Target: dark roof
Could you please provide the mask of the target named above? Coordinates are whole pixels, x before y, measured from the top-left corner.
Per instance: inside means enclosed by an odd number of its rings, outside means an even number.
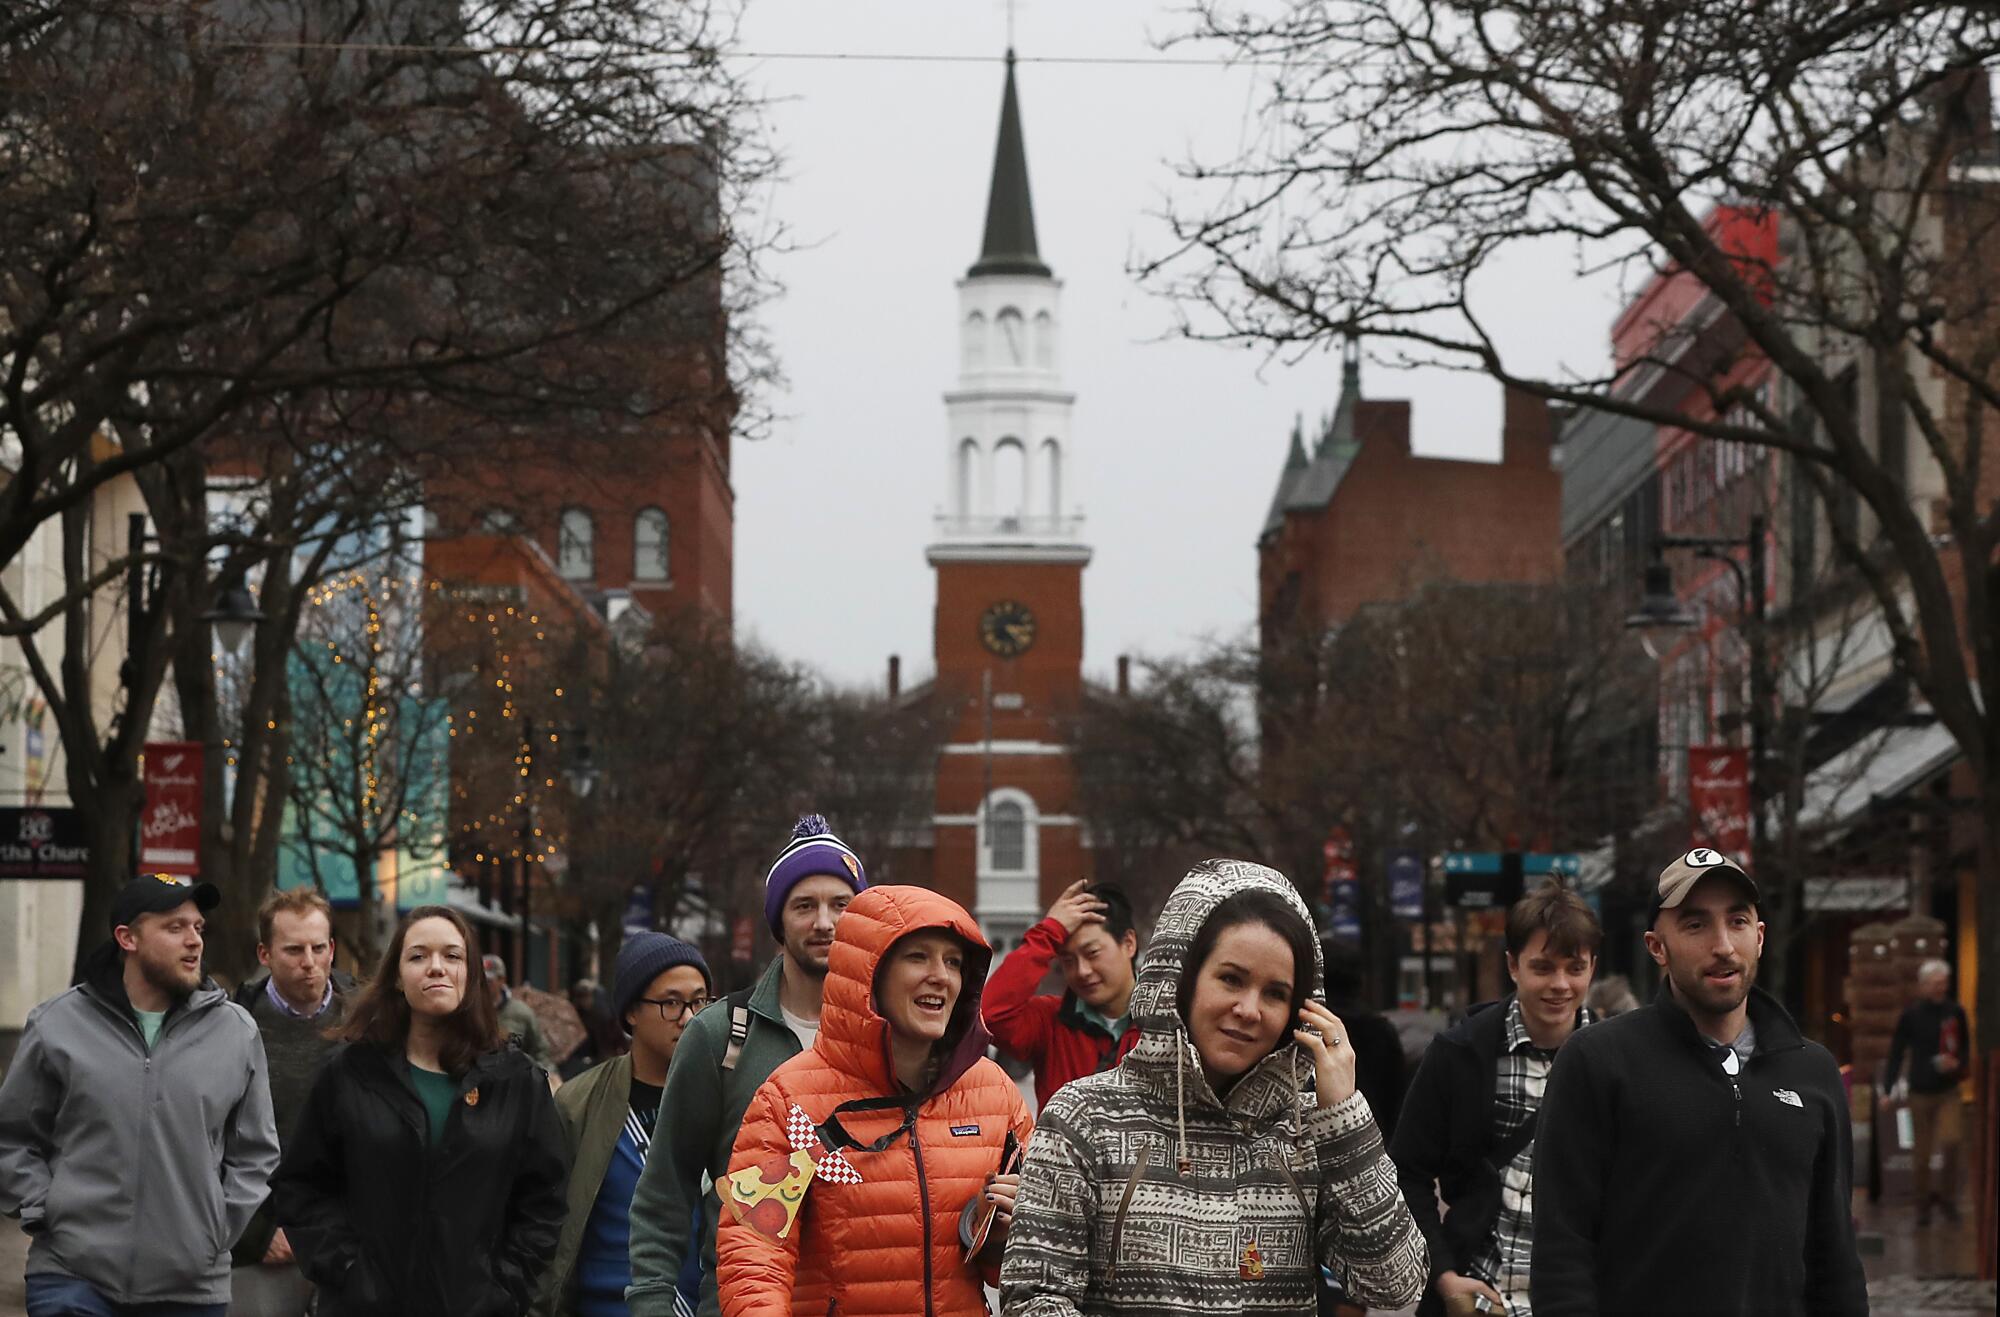
[[[1333,416],[1323,431],[1309,466],[1292,482],[1285,504],[1287,510],[1320,510],[1329,504],[1360,449],[1355,427],[1355,409],[1361,399],[1358,346],[1350,340],[1343,353],[1343,376],[1341,393]]]
[[[1289,451],[1276,488],[1260,537],[1270,535],[1282,528],[1285,509],[1292,488],[1309,464],[1303,446],[1302,419],[1296,419],[1291,435]]]
[[[1011,48],[1007,51],[1004,93],[981,254],[968,272],[969,276],[1012,274],[1048,276],[1051,269],[1039,258],[1014,73],[1015,55]]]

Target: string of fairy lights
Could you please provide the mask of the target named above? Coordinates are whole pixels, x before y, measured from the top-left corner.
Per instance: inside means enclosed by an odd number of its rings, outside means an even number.
[[[492,671],[491,682],[466,683],[460,700],[442,714],[448,741],[469,740],[480,732],[482,714],[511,732],[505,787],[480,782],[480,755],[452,756],[449,791],[457,806],[457,833],[479,863],[505,858],[543,865],[558,852],[557,838],[531,816],[525,830],[519,825],[535,786],[555,788],[555,778],[537,769],[542,742],[552,757],[562,740],[556,725],[531,728],[520,701],[524,671],[534,667],[532,647],[546,644],[550,636],[540,613],[511,604],[488,610],[453,605],[451,614],[434,607],[428,629],[436,640],[438,624],[465,622],[460,640],[484,630],[479,660]],[[339,716],[343,731],[359,730],[353,768],[360,814],[380,820],[388,816],[393,798],[399,825],[426,828],[427,821],[409,799],[408,783],[388,783],[384,756],[393,757],[390,738],[409,733],[391,702],[408,693],[394,689],[392,648],[402,642],[388,634],[393,616],[420,605],[411,592],[440,597],[444,584],[356,570],[308,589],[305,603],[315,613],[343,606],[355,607],[358,634],[342,634],[336,619],[313,618],[300,631],[310,637],[305,650],[323,655],[329,665],[358,673],[360,707]],[[228,766],[237,768],[241,748],[235,736],[222,739]],[[219,678],[228,678],[228,659],[220,653],[212,655]],[[286,765],[298,766],[297,747],[288,739]],[[560,702],[566,688],[554,684],[547,693]],[[282,731],[279,720],[267,719],[266,730]],[[455,627],[447,625],[442,639],[449,645]],[[476,814],[475,795],[489,806]]]

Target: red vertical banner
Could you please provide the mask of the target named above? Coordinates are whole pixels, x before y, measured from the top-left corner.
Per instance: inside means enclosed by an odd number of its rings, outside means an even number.
[[[145,804],[140,821],[140,866],[143,871],[198,876],[203,789],[203,746],[198,742],[149,743],[145,748],[144,769]]]
[[[1690,747],[1690,792],[1692,845],[1717,849],[1747,870],[1750,866],[1750,844],[1752,834],[1749,751],[1728,746]]]

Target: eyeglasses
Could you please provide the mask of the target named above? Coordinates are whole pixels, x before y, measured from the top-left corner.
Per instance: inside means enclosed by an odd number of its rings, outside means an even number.
[[[679,1021],[699,1012],[709,1005],[713,999],[705,997],[684,1000],[676,998],[654,999],[641,997],[638,1001],[655,1006],[659,1010],[662,1020],[666,1022]]]

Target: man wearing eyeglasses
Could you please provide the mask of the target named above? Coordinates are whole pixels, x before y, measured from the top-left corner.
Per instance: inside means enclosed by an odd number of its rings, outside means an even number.
[[[687,1024],[710,1000],[713,982],[700,950],[665,933],[643,932],[626,937],[615,961],[613,1007],[630,1037],[630,1050],[579,1075],[556,1093],[567,1137],[572,1168],[568,1186],[568,1210],[558,1248],[534,1311],[541,1317],[623,1317],[631,1274],[628,1251],[632,1200],[650,1143],[669,1067]],[[690,1310],[700,1284],[699,1256],[680,1278],[679,1293]]]

